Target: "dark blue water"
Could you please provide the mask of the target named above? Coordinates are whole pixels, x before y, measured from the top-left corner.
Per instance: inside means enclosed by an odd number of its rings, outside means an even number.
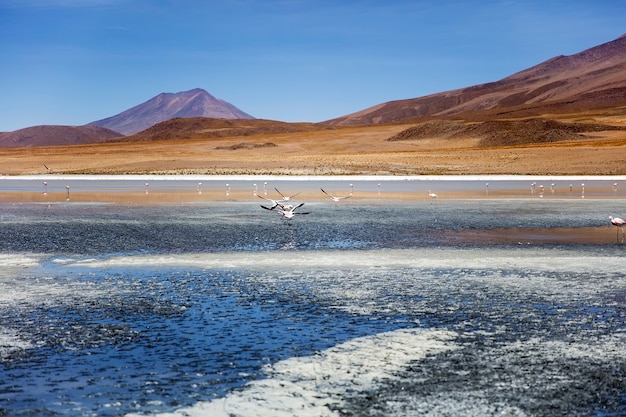
[[[622,200],[514,200],[502,199],[425,203],[406,202],[306,203],[308,213],[289,222],[251,202],[200,203],[183,205],[129,206],[110,204],[3,204],[0,208],[0,261],[5,263],[0,279],[5,295],[0,301],[0,335],[5,335],[0,372],[0,415],[113,415],[166,412],[246,391],[247,382],[265,378],[263,367],[294,357],[306,357],[353,339],[406,328],[453,330],[458,349],[417,360],[395,377],[366,392],[346,392],[337,415],[420,415],[430,410],[432,415],[491,414],[499,407],[530,415],[613,415],[626,412],[625,379],[626,280],[622,261],[626,250],[607,223],[608,213],[620,212]],[[457,237],[465,232],[522,228],[548,229],[606,227],[605,243],[572,242],[512,244],[495,240],[487,244]],[[17,266],[12,258],[36,258],[37,266]]]

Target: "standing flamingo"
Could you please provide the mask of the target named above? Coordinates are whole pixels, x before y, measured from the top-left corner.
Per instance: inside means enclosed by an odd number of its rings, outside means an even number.
[[[433,199],[433,200],[438,198],[438,195],[434,193],[430,190],[428,190],[428,194],[431,199]]]
[[[617,217],[609,216],[609,220],[611,221],[611,224],[617,227],[617,233],[616,237],[618,241],[619,239],[619,231],[621,228],[622,234],[622,242],[623,244],[625,235],[624,226],[626,226],[626,222],[624,219]]]

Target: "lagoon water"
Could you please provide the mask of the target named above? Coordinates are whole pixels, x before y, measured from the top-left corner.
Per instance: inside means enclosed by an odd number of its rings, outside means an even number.
[[[256,192],[268,198],[277,198],[272,186],[300,194],[305,214],[288,221],[258,206],[265,203],[251,194],[251,179],[230,179],[227,192],[222,179],[203,179],[203,195],[196,187],[197,179],[150,181],[150,190],[144,190],[144,179],[116,180],[53,179],[43,195],[41,178],[0,180],[0,195],[17,191],[30,195],[26,202],[8,198],[0,204],[0,416],[64,415],[71,416],[167,415],[220,416],[485,416],[626,415],[626,247],[607,215],[626,215],[624,189],[614,187],[614,179],[585,179],[585,194],[578,179],[559,179],[556,193],[547,181],[542,193],[526,179],[436,181],[385,181],[355,178],[335,182],[272,180],[267,191],[258,180]],[[349,181],[354,187],[354,198],[337,203],[311,196],[320,185],[346,195]],[[126,203],[91,197],[90,193],[138,194]],[[195,193],[186,203],[165,194]],[[427,188],[440,193],[437,200],[428,199]],[[137,203],[141,197],[162,199]],[[63,187],[71,183],[71,196]]]

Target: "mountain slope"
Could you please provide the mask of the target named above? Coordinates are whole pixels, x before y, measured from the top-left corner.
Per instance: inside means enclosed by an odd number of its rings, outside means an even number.
[[[202,117],[232,119],[252,119],[254,118],[227,102],[214,97],[204,90],[199,88],[177,93],[162,93],[143,103],[111,117],[89,123],[91,125],[105,127],[127,135],[131,135],[141,131],[161,122],[175,118]]]
[[[48,125],[42,125],[21,129],[11,132],[0,133],[0,147],[5,148],[37,146],[51,146],[83,144],[103,142],[123,135],[119,133],[99,126],[70,126]]]
[[[416,98],[383,103],[352,114],[325,122],[337,125],[347,125],[381,123],[392,123],[424,117],[441,116],[456,116],[470,118],[481,118],[507,115],[511,117],[521,117],[538,116],[546,112],[564,112],[608,108],[626,105],[626,35],[617,39],[570,56],[559,56],[517,73],[498,81]]]
[[[245,136],[261,134],[278,134],[328,129],[328,126],[322,126],[311,123],[292,123],[260,119],[220,119],[197,117],[188,117],[184,118],[174,118],[157,124],[134,135],[119,138],[117,142],[135,142],[180,139],[202,139]]]

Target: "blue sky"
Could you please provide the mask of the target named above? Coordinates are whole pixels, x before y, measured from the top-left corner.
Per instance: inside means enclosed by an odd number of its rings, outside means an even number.
[[[257,118],[287,121],[321,121],[341,116],[387,101],[416,97],[497,80],[561,54],[569,55],[614,39],[626,33],[626,2],[610,0],[478,0],[223,0],[217,1],[159,0],[0,0],[0,132],[41,124],[80,125],[117,114],[160,93],[202,88]]]

